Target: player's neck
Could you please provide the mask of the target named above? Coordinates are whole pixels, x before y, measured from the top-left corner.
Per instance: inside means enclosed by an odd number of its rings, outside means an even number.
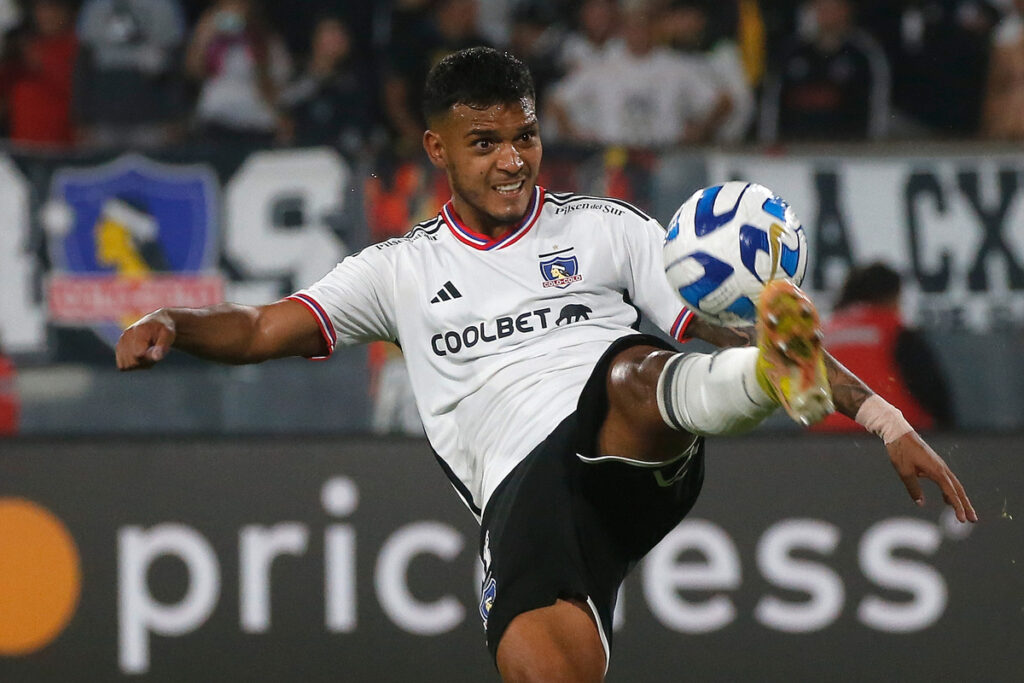
[[[458,219],[463,226],[476,233],[492,240],[499,238],[513,231],[521,223],[522,218],[509,222],[498,222],[491,217],[477,211],[455,194],[452,198],[452,207]]]

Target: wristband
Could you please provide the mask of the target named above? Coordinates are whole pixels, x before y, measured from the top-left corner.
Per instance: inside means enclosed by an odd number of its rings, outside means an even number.
[[[901,411],[876,394],[874,394],[864,401],[856,415],[855,420],[867,430],[880,437],[886,446],[914,429],[904,417]]]

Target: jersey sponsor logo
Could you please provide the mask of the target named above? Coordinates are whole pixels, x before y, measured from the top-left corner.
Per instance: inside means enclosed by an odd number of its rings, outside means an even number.
[[[405,236],[401,237],[391,238],[385,241],[372,245],[377,251],[382,250],[409,242],[413,242],[422,239],[426,239],[430,241],[437,241],[437,236],[433,233],[421,228],[417,228]],[[353,255],[360,253],[356,252]]]
[[[568,304],[562,308],[556,322],[556,326],[560,326],[570,324],[584,320],[589,320],[589,314],[593,312],[590,307],[580,304]]]
[[[552,258],[540,261],[540,267],[541,273],[544,280],[543,287],[556,287],[563,289],[575,282],[582,280],[582,276],[579,272],[579,264],[576,255],[563,253],[570,250],[556,253]]]
[[[59,324],[91,327],[101,339],[113,345],[124,327],[150,311],[163,306],[201,307],[223,300],[223,277],[217,273],[217,180],[206,165],[166,165],[131,153],[101,166],[59,170],[53,177],[48,216],[49,246],[54,272],[48,284],[48,300],[52,319]]]
[[[528,334],[547,329],[552,326],[561,327],[590,319],[593,309],[583,304],[568,304],[562,307],[557,318],[551,324],[550,317],[551,309],[546,307],[513,315],[502,316],[493,320],[481,321],[468,326],[461,330],[450,330],[432,335],[430,342],[433,353],[438,356],[455,355],[480,343],[490,343],[519,334]]]
[[[616,216],[621,216],[624,212],[623,210],[602,202],[575,202],[564,206],[560,206],[555,209],[555,215],[563,215],[575,211],[586,209],[596,210]]]
[[[485,629],[486,629],[489,616],[491,610],[496,596],[496,580],[491,576],[486,582],[482,591],[479,606],[479,612]]]
[[[455,355],[480,343],[491,343],[518,334],[527,334],[549,328],[548,316],[551,308],[543,308],[514,315],[502,316],[490,321],[480,321],[461,330],[451,330],[436,334],[430,340],[432,351],[438,356]]]

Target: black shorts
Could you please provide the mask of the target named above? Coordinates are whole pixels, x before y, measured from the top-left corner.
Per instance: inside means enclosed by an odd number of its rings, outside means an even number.
[[[703,440],[696,437],[692,448],[665,463],[651,464],[596,454],[596,437],[608,411],[606,374],[615,355],[632,346],[647,345],[673,350],[667,343],[651,335],[629,335],[613,342],[598,361],[579,399],[577,408],[504,479],[486,504],[481,527],[481,556],[486,567],[479,610],[485,626],[490,653],[495,659],[499,641],[515,615],[553,604],[558,598],[575,598],[587,602],[600,625],[607,657],[612,637],[612,616],[620,584],[636,563],[685,517],[696,501],[704,475]]]

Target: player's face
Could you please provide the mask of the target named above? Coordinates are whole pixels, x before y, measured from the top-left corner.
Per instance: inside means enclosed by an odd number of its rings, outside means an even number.
[[[434,165],[446,169],[453,194],[454,207],[468,227],[488,235],[498,234],[504,228],[521,220],[529,207],[541,161],[542,149],[534,103],[525,97],[522,101],[476,109],[464,104],[455,104],[445,115],[438,118],[424,136],[424,146]]]

